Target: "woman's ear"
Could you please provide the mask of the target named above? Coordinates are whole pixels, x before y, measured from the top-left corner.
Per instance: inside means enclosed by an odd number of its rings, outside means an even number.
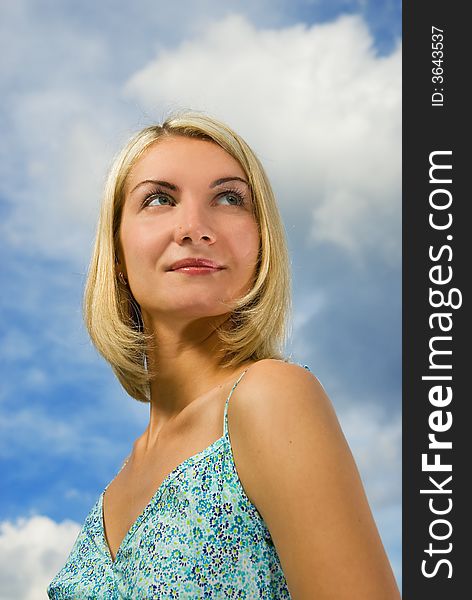
[[[121,263],[119,259],[115,259],[115,275],[117,279],[122,285],[126,287],[128,286],[128,282],[127,278],[126,271],[123,264]]]
[[[117,247],[115,251],[115,270],[117,274],[120,270],[121,272],[125,272],[125,262],[123,258],[122,252],[120,247]]]
[[[115,275],[122,283],[126,285],[127,279],[126,266],[125,268],[124,260],[122,259],[120,250],[117,250],[115,254]]]

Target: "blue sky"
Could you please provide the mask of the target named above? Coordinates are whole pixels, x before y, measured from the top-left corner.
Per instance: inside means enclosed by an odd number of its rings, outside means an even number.
[[[401,576],[401,11],[399,1],[329,1],[157,2],[142,0],[133,3],[20,0],[3,2],[0,37],[3,60],[0,69],[0,119],[3,143],[0,147],[0,225],[2,286],[0,328],[0,455],[2,474],[0,512],[0,598],[43,598],[47,583],[63,563],[85,517],[101,491],[118,470],[131,445],[147,424],[148,407],[127,397],[89,342],[81,320],[81,301],[103,180],[113,155],[130,134],[180,106],[205,110],[231,124],[258,153],[271,178],[285,223],[292,259],[294,312],[293,335],[286,354],[310,366],[328,392],[359,467],[379,530],[399,583]],[[18,569],[17,553],[24,557]]]

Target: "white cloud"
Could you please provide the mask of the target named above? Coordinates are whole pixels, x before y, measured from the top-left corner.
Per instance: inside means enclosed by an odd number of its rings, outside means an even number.
[[[77,523],[67,520],[59,524],[44,516],[33,516],[29,518],[21,518],[13,523],[8,521],[0,522],[0,600],[43,600],[47,597],[46,590],[49,583],[63,565],[81,528]]]
[[[146,111],[157,116],[169,108],[189,107],[210,112],[229,122],[257,151],[270,174],[283,204],[306,222],[306,213],[312,214],[310,237],[315,242],[328,241],[358,255],[365,249],[375,247],[389,260],[397,261],[400,250],[399,224],[400,220],[401,51],[400,46],[388,57],[378,57],[373,48],[373,41],[365,23],[360,16],[343,16],[332,22],[308,27],[301,25],[269,30],[256,29],[244,16],[232,15],[220,21],[211,23],[206,31],[172,50],[161,51],[158,56],[129,80],[126,89],[128,94],[139,101]]]
[[[54,11],[29,0],[3,3],[0,36],[4,57],[0,67],[1,105],[3,121],[0,155],[0,195],[6,203],[6,216],[0,223],[1,240],[17,251],[29,256],[71,260],[84,264],[88,255],[103,174],[110,151],[105,147],[104,134],[109,122],[107,113],[97,107],[105,93],[104,71],[111,68],[111,53],[103,39],[77,27],[75,18],[67,20],[57,7]]]
[[[47,71],[41,86],[23,87],[9,101],[11,129],[6,139],[21,164],[22,185],[18,186],[19,165],[6,156],[1,172],[3,193],[10,203],[9,216],[2,222],[1,235],[11,246],[43,256],[69,259],[84,266],[89,257],[100,195],[106,169],[118,145],[135,129],[143,125],[144,114],[147,121],[159,119],[171,108],[188,107],[204,110],[224,119],[247,139],[265,163],[285,213],[300,224],[302,234],[310,243],[331,242],[359,259],[366,250],[374,248],[388,260],[397,262],[400,254],[400,102],[401,48],[382,58],[376,55],[370,33],[361,16],[343,16],[332,22],[272,29],[259,29],[243,16],[235,14],[209,22],[175,47],[161,48],[155,58],[129,78],[127,85],[104,80],[100,72],[111,69],[112,49],[86,36],[74,65],[74,77],[67,75],[66,61],[59,58],[59,74]],[[123,114],[124,104],[111,102],[126,91],[128,107],[138,102],[143,113]],[[97,56],[96,74],[90,67],[90,56]],[[70,44],[60,38],[56,42],[69,49]],[[82,76],[88,85],[76,85]]]

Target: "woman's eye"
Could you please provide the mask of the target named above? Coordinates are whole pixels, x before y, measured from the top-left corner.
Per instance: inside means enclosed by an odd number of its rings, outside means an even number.
[[[159,206],[166,205],[165,203],[170,202],[171,199],[166,195],[165,194],[157,193],[153,193],[146,197],[144,201],[144,205],[147,206]],[[162,202],[160,201],[164,201],[164,205]]]
[[[224,198],[229,200],[229,204],[232,205],[242,205],[244,202],[243,196],[238,193],[232,192],[228,192],[221,195],[220,198]]]

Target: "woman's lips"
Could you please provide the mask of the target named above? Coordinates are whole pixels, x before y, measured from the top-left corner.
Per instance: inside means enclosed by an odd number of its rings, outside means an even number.
[[[201,257],[187,257],[174,262],[169,269],[173,272],[178,272],[189,275],[205,275],[214,273],[226,267],[210,259]]]
[[[200,266],[189,266],[187,267],[182,267],[174,270],[171,272],[177,272],[184,273],[190,275],[201,275],[210,274],[222,270],[221,268],[217,268]]]
[[[184,268],[209,268],[218,270],[224,267],[223,265],[219,264],[212,260],[206,258],[200,257],[187,257],[174,262],[169,268],[169,270],[178,270]]]

